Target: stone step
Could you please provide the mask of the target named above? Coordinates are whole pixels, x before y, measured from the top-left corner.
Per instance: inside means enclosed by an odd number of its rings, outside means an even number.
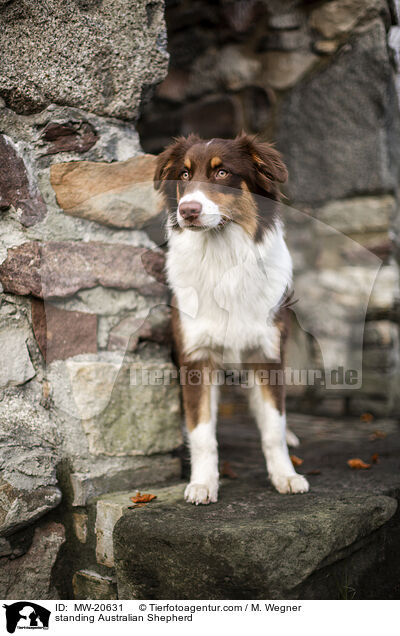
[[[400,491],[399,459],[400,437],[396,423],[388,420],[366,422],[292,416],[290,426],[304,441],[295,453],[304,460],[298,471],[309,476],[311,491],[303,495],[279,495],[267,481],[255,426],[241,414],[239,418],[232,415],[220,428],[220,454],[238,475],[237,479],[222,478],[218,504],[195,507],[183,501],[185,482],[149,490],[158,497],[142,508],[128,509],[123,495],[104,497],[101,506],[115,511],[112,557],[117,579],[118,597],[122,599],[275,599],[398,598],[400,591],[400,560],[396,546],[400,532],[397,510],[397,496]],[[368,470],[353,470],[346,464],[349,459],[359,457],[368,463],[376,453],[378,461]]]

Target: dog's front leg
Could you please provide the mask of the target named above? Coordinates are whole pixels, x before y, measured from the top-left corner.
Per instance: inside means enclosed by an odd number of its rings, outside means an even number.
[[[273,392],[269,386],[263,385],[255,385],[251,390],[251,405],[261,436],[262,447],[266,462],[269,476],[272,483],[280,493],[303,493],[309,491],[309,485],[305,477],[296,473],[291,462],[286,441],[286,418],[283,406],[284,402],[283,387],[275,387]]]
[[[204,363],[192,363],[188,371],[187,381],[182,383],[183,398],[185,414],[187,435],[191,458],[191,479],[185,491],[185,500],[195,504],[207,504],[217,501],[219,484],[218,455],[216,433],[216,425],[218,402],[218,387],[204,382]],[[198,370],[201,374],[201,382],[197,384],[191,384],[191,378],[200,376],[192,374]]]

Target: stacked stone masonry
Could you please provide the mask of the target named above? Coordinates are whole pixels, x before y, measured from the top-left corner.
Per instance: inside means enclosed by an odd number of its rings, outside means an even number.
[[[158,388],[134,380],[132,369],[151,368],[173,369],[170,354],[168,291],[164,279],[164,253],[150,237],[154,228],[162,236],[157,197],[152,187],[154,156],[143,154],[134,123],[143,93],[166,76],[168,62],[163,3],[140,1],[131,6],[118,0],[104,4],[80,2],[68,7],[58,0],[43,5],[33,1],[1,4],[0,13],[4,54],[0,62],[0,281],[2,294],[0,309],[0,520],[1,598],[55,598],[64,593],[72,595],[72,576],[87,563],[88,574],[76,575],[73,583],[79,587],[94,575],[102,596],[106,595],[91,547],[88,527],[89,501],[109,491],[140,487],[150,480],[162,482],[180,476],[180,463],[172,454],[181,442],[180,398],[176,381]],[[71,557],[76,542],[81,549],[78,565]],[[68,592],[59,588],[65,578]],[[45,28],[50,37],[40,36]]]

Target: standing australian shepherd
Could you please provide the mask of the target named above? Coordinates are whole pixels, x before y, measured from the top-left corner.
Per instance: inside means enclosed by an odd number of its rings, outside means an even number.
[[[198,505],[217,501],[219,481],[216,423],[218,404],[218,386],[209,381],[211,369],[246,369],[256,380],[249,391],[251,407],[258,425],[270,481],[280,493],[305,493],[309,487],[307,480],[295,472],[288,453],[287,443],[295,445],[299,440],[286,428],[284,382],[271,382],[272,376],[282,379],[286,330],[286,303],[291,285],[292,265],[279,216],[279,183],[286,180],[287,172],[279,154],[272,146],[243,135],[233,140],[217,139],[206,141],[192,135],[177,140],[158,156],[154,186],[162,191],[168,212],[168,237],[167,276],[173,292],[173,332],[178,362],[189,381],[182,382],[183,399],[191,460],[191,479],[185,491],[185,499]]]

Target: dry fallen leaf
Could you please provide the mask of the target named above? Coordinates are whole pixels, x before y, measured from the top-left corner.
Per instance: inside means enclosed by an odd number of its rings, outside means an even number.
[[[371,422],[374,418],[374,416],[370,413],[366,412],[362,414],[361,413],[360,420],[363,422]]]
[[[236,479],[239,477],[238,476],[235,472],[230,465],[228,461],[224,461],[220,470],[220,476],[223,477],[227,477],[231,479]]]
[[[131,497],[131,501],[136,504],[138,504],[143,503],[143,504],[147,503],[156,498],[156,495],[152,494],[142,494],[138,491],[135,497]]]
[[[384,439],[387,435],[388,434],[383,431],[377,430],[370,435],[369,439],[372,441],[379,439]]]
[[[359,458],[355,458],[347,461],[347,465],[348,464],[350,468],[358,470],[363,469],[367,469],[371,468],[371,464],[368,464]]]
[[[133,509],[146,506],[148,504],[145,502],[141,503],[137,503],[131,506],[128,506],[128,509]]]
[[[317,475],[321,474],[321,470],[317,469],[313,469],[315,470],[311,470],[306,473],[306,475]]]
[[[379,457],[378,453],[374,453],[371,457],[371,463],[374,464],[378,463],[379,461]]]
[[[304,461],[303,459],[298,457],[295,455],[290,455],[290,458],[294,467],[302,465]]]

